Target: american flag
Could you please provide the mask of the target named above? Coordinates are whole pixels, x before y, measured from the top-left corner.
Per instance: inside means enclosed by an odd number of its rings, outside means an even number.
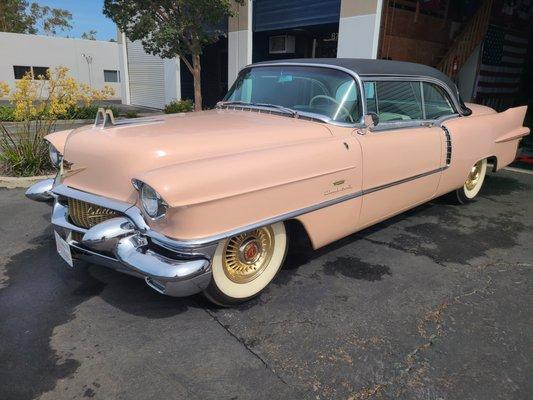
[[[520,81],[524,66],[527,51],[528,41],[526,37],[506,32],[503,28],[492,25],[489,28],[482,45],[482,54],[481,61],[477,78],[476,89],[478,100],[487,97],[508,97],[518,92]]]

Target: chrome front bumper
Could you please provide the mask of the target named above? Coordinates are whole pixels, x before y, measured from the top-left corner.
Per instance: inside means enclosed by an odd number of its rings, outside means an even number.
[[[151,230],[144,220],[141,213],[135,206],[83,192],[61,185],[54,187],[44,181],[36,184],[27,190],[27,197],[39,201],[53,201],[52,224],[56,232],[69,244],[74,259],[84,260],[89,262],[106,266],[127,274],[143,278],[151,288],[163,294],[178,297],[192,295],[205,289],[211,280],[211,261],[217,243],[200,247],[189,247]],[[123,216],[110,219],[87,229],[72,224],[69,219],[67,206],[64,200],[69,197],[88,202],[120,212]]]

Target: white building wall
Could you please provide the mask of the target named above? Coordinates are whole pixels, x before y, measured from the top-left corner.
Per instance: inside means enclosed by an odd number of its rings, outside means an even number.
[[[163,109],[165,105],[172,101],[181,99],[180,59],[165,59],[146,53],[142,45],[141,41],[131,41],[122,36],[121,45],[121,52],[124,58],[124,69],[127,74],[126,85],[125,90],[128,95],[125,102],[127,104],[158,109]]]
[[[342,58],[377,58],[382,9],[383,5],[383,0],[341,0],[341,14],[339,22],[339,31],[338,40],[337,57]]]
[[[249,0],[241,6],[236,6],[236,16],[230,18],[228,28],[228,87],[231,87],[238,75],[238,72],[245,66],[252,63],[252,57],[253,35],[252,27],[253,9],[253,2]]]
[[[13,89],[15,82],[13,66],[17,65],[22,66],[56,67],[61,66],[67,67],[71,76],[81,82],[89,84],[96,89],[102,89],[106,84],[115,90],[115,99],[122,99],[121,83],[104,83],[104,70],[115,70],[120,71],[119,58],[119,44],[112,42],[86,40],[11,33],[0,32],[0,81],[5,81]],[[91,58],[92,62],[88,64],[84,55]]]
[[[237,77],[240,70],[245,66],[252,63],[252,31],[251,30],[242,30],[228,33],[228,87],[231,87]]]

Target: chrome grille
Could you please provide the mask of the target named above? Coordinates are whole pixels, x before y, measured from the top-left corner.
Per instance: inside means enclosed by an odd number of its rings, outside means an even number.
[[[88,229],[100,223],[112,218],[119,216],[119,212],[111,209],[99,206],[94,204],[71,198],[68,198],[68,211],[71,222],[77,226]]]

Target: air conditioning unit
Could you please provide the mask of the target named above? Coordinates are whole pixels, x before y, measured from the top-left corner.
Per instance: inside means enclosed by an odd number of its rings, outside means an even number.
[[[287,35],[279,35],[277,36],[273,36],[269,37],[269,54],[278,54],[295,53],[295,37]]]

